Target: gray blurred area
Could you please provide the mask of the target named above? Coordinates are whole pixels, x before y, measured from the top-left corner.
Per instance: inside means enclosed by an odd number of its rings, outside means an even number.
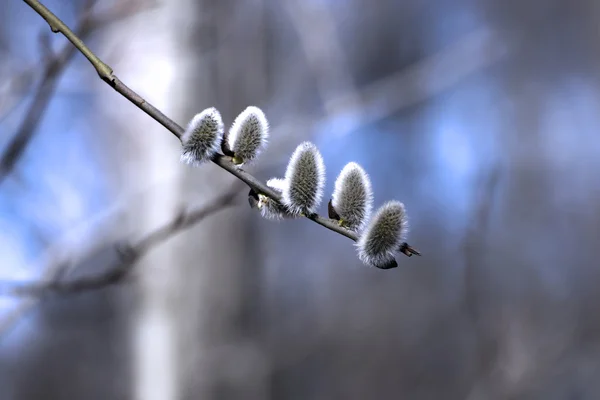
[[[390,198],[404,201],[412,226],[408,242],[423,252],[423,257],[398,256],[399,268],[385,271],[362,266],[350,241],[307,220],[276,222],[263,220],[246,202],[247,188],[240,186],[236,206],[222,210],[153,249],[136,263],[132,278],[101,290],[28,299],[3,296],[0,302],[0,400],[107,399],[229,399],[594,400],[600,398],[600,267],[596,253],[600,239],[600,2],[592,0],[494,0],[445,2],[437,0],[177,0],[165,1],[94,31],[86,41],[122,80],[182,126],[204,107],[217,106],[227,125],[249,104],[263,108],[272,126],[269,148],[249,171],[263,180],[283,174],[290,153],[306,139],[319,145],[327,166],[327,196],[340,169],[349,161],[359,162],[371,175],[377,207]],[[104,84],[81,55],[76,55],[61,77],[31,141],[0,187],[0,278],[2,282],[47,280],[57,260],[72,260],[69,279],[101,272],[117,255],[114,244],[136,239],[173,218],[181,207],[198,207],[230,188],[234,178],[214,165],[192,168],[179,163],[179,142],[171,134]],[[24,2],[8,2],[0,12],[0,153],[22,125],[38,84],[44,60],[40,37],[48,27]],[[75,26],[84,3],[49,0],[44,3],[70,26]],[[55,34],[48,39],[55,51],[67,42]],[[119,2],[98,3],[97,10],[108,10]]]

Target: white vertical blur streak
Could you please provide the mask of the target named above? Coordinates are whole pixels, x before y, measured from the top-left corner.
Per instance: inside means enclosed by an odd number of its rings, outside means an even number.
[[[169,309],[162,304],[160,298],[164,293],[157,289],[151,290],[146,289],[145,296],[140,315],[134,326],[135,359],[134,364],[135,371],[134,398],[138,399],[161,400],[178,399],[177,365],[174,348],[176,336],[173,331],[174,324],[169,315]],[[158,301],[154,303],[152,297],[156,297]]]
[[[138,267],[145,272],[137,275],[139,300],[131,325],[134,371],[133,398],[141,400],[172,400],[180,397],[177,351],[177,306],[176,299],[178,276],[177,260],[171,246],[165,245],[153,250],[151,255],[141,260]],[[104,44],[107,48],[104,55],[115,51],[122,56],[111,65],[119,77],[129,86],[169,116],[177,106],[172,100],[178,98],[173,92],[173,83],[180,70],[176,52],[176,29],[179,25],[173,22],[181,12],[179,1],[164,2],[154,11],[142,14],[107,31]],[[178,166],[179,142],[163,128],[133,105],[122,103],[113,91],[103,91],[103,104],[108,104],[106,113],[119,119],[129,142],[133,143],[134,152],[117,161],[121,165],[125,190],[132,185],[143,186],[150,182],[162,181],[161,185],[139,202],[130,229],[135,236],[142,235],[170,218],[178,205],[179,177],[176,173]],[[173,176],[171,180],[163,180],[164,176]]]

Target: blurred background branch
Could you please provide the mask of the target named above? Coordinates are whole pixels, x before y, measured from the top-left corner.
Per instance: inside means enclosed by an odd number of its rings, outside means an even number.
[[[23,90],[24,82],[30,82],[37,73],[41,70],[39,81],[32,100],[20,126],[0,155],[0,185],[2,183],[18,161],[32,139],[54,93],[58,82],[77,52],[76,48],[69,43],[62,46],[61,50],[56,53],[52,50],[49,36],[45,31],[39,35],[40,51],[42,55],[41,68],[38,66],[19,72],[15,77],[9,78],[8,88],[14,87]],[[156,6],[154,2],[147,0],[126,0],[118,3],[109,9],[101,12],[94,12],[95,0],[86,0],[77,24],[76,31],[79,37],[85,40],[96,31],[109,25]],[[4,111],[4,116],[19,104],[18,100],[13,106]],[[17,93],[18,98],[24,99],[26,95]]]
[[[201,222],[206,218],[222,210],[235,205],[234,201],[243,186],[238,180],[231,188],[206,204],[190,210],[183,209],[169,222],[146,235],[142,238],[133,243],[121,242],[114,245],[119,257],[111,264],[105,267],[102,273],[92,276],[85,276],[73,279],[69,279],[67,272],[71,269],[68,263],[61,263],[55,267],[49,266],[48,270],[53,271],[51,279],[40,282],[24,283],[0,282],[0,296],[41,297],[53,294],[67,294],[99,289],[123,282],[131,273],[133,267],[137,261],[155,247],[170,239],[175,235],[192,227]]]

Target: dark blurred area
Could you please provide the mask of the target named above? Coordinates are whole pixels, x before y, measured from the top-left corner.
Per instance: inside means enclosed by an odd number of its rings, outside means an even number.
[[[235,178],[211,164],[194,169],[179,162],[180,144],[174,136],[102,82],[79,52],[57,59],[70,45],[24,2],[7,2],[0,12],[0,353],[0,400],[69,399],[341,399],[594,400],[600,398],[600,266],[595,251],[600,241],[600,2],[592,0],[460,0],[452,2],[405,0],[217,0],[115,0],[98,2],[90,11],[86,2],[49,0],[43,3],[73,29],[91,16],[101,16],[82,33],[88,46],[115,70],[120,79],[182,126],[205,107],[218,107],[227,127],[248,104],[263,108],[272,126],[269,148],[248,171],[263,180],[283,175],[289,155],[300,142],[311,139],[321,149],[327,167],[327,197],[340,170],[350,161],[359,162],[372,177],[376,207],[393,198],[405,202],[410,218],[409,242],[423,253],[422,257],[397,256],[399,268],[385,271],[366,267],[358,259],[352,241],[306,220],[275,222],[264,220],[246,202],[247,187],[237,186],[237,205],[219,211],[146,251],[125,280],[93,290],[22,296],[3,289],[17,282],[50,282],[102,274],[120,256],[119,245],[135,241],[173,219],[181,209],[201,207],[229,189]]]

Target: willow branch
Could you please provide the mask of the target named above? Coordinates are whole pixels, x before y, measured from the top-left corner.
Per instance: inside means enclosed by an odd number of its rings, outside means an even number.
[[[117,77],[112,69],[92,52],[76,34],[69,29],[61,20],[37,0],[23,0],[35,11],[46,20],[53,32],[63,34],[89,61],[95,69],[101,79],[156,121],[162,125],[181,141],[184,129],[126,85]],[[218,154],[212,158],[212,162],[236,177],[257,192],[265,195],[281,203],[282,196],[250,174],[234,165],[230,157]],[[358,238],[356,233],[340,226],[337,221],[315,214],[306,216],[307,218],[328,229],[338,233],[357,242]],[[399,250],[408,256],[421,254],[406,243]]]
[[[169,222],[157,229],[149,233],[135,243],[120,243],[115,245],[118,257],[99,274],[75,279],[69,279],[61,272],[69,269],[66,263],[54,268],[57,272],[52,280],[41,282],[30,282],[24,283],[4,282],[0,284],[0,295],[8,296],[39,297],[49,294],[65,294],[82,292],[100,289],[123,282],[131,273],[136,262],[151,250],[174,236],[194,226],[208,217],[227,208],[234,206],[236,197],[239,193],[239,181],[234,186],[208,203],[191,211],[181,211]]]

